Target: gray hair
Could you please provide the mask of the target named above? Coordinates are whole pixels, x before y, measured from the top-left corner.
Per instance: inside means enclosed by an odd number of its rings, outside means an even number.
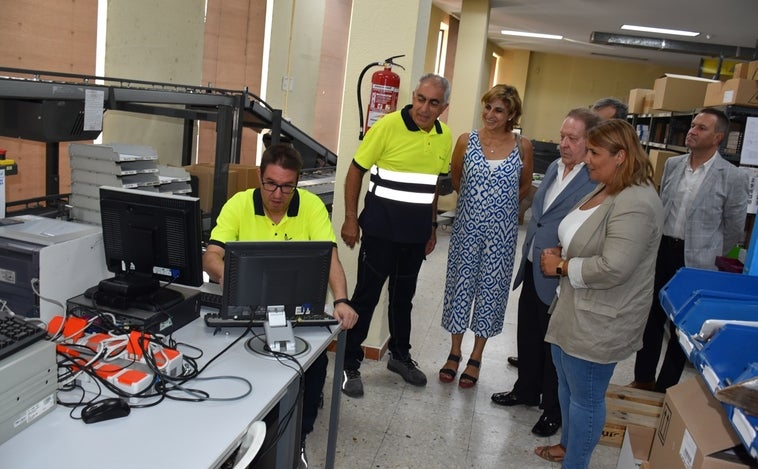
[[[417,88],[424,82],[428,81],[432,81],[436,82],[439,86],[443,88],[443,94],[444,104],[448,104],[451,90],[450,87],[450,82],[443,76],[432,73],[426,73],[420,77],[418,81]]]

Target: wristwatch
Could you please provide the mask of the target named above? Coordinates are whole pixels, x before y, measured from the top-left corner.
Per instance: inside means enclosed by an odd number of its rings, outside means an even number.
[[[565,260],[561,260],[558,265],[556,269],[558,276],[563,276],[564,274],[564,272]]]

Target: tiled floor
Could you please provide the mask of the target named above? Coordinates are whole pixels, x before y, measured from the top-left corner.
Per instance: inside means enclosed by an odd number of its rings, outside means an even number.
[[[511,389],[517,378],[517,370],[506,363],[506,356],[516,355],[516,314],[519,289],[513,292],[509,301],[504,332],[488,341],[484,354],[479,383],[472,389],[460,389],[456,382],[444,385],[437,380],[437,373],[449,351],[449,335],[440,325],[445,270],[450,233],[449,229],[438,228],[438,246],[422,267],[413,312],[412,355],[428,378],[428,386],[421,388],[406,384],[400,376],[386,369],[387,356],[380,361],[364,361],[361,369],[366,395],[358,400],[342,395],[335,467],[340,469],[367,468],[395,469],[408,468],[558,468],[559,464],[551,464],[533,454],[534,446],[559,443],[560,432],[551,438],[536,437],[530,430],[541,414],[540,409],[521,406],[507,408],[494,405],[490,399],[492,393]],[[316,430],[308,437],[307,446],[311,467],[324,468],[332,369],[330,365],[325,395],[326,404],[316,423]],[[593,453],[591,468],[616,468],[619,449],[599,445]],[[612,383],[627,384],[633,379],[633,356],[617,366]],[[469,330],[464,341],[464,355],[471,351],[473,336]],[[519,240],[523,237],[524,229],[522,225]]]

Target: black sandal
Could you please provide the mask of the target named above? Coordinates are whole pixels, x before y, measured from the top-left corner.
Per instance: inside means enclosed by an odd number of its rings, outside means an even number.
[[[471,388],[478,382],[478,378],[470,375],[466,373],[462,373],[459,380],[459,387],[466,389]],[[477,360],[470,358],[467,363],[467,366],[471,366],[476,368],[480,368],[481,363]]]
[[[444,367],[439,370],[439,380],[444,383],[450,383],[454,380],[457,373],[457,366],[456,369],[444,368]],[[447,361],[452,361],[458,364],[461,359],[460,355],[449,354]]]

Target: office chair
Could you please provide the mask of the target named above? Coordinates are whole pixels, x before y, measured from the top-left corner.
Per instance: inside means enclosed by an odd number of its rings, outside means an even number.
[[[266,433],[266,424],[262,421],[256,421],[249,426],[245,435],[243,438],[239,448],[233,469],[243,469],[248,467],[262,446]]]

